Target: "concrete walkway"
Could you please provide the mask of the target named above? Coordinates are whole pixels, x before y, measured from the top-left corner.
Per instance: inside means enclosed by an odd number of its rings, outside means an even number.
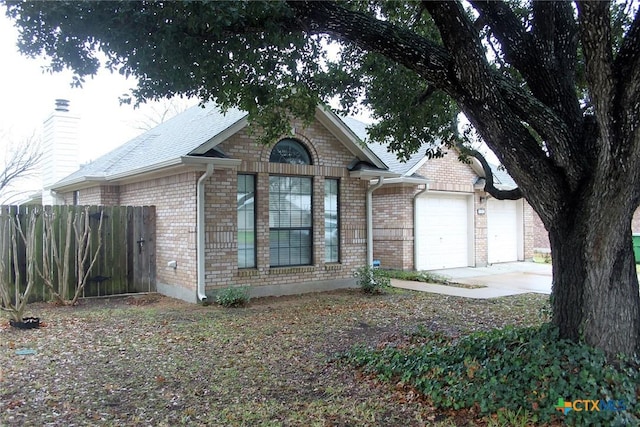
[[[512,263],[496,264],[486,267],[470,268],[460,268],[430,271],[434,273],[443,276],[452,282],[473,285],[479,285],[485,287],[472,289],[450,286],[392,279],[391,283],[394,287],[470,298],[485,299],[532,292],[550,294],[552,282],[552,265],[529,262],[514,262]]]

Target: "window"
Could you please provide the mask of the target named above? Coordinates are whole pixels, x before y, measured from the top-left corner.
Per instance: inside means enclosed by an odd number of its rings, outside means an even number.
[[[324,209],[325,221],[325,262],[339,262],[339,208],[338,204],[339,196],[339,181],[336,179],[325,179]]]
[[[271,267],[285,266],[306,265],[312,264],[312,178],[305,177],[270,176],[269,181],[270,188],[269,193],[270,258]]]
[[[310,155],[306,148],[299,142],[293,139],[286,138],[280,141],[276,144],[272,150],[269,161],[273,163],[282,163],[302,165],[310,165],[312,164]]]
[[[255,176],[251,175],[238,175],[237,204],[238,238],[238,268],[252,268],[256,267],[256,237],[255,214]]]

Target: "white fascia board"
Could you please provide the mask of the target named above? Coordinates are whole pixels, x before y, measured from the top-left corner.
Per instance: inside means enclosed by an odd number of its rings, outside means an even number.
[[[205,170],[207,164],[212,164],[216,167],[223,169],[235,169],[241,162],[241,160],[235,159],[217,158],[194,156],[182,156],[182,157],[147,167],[136,170],[130,171],[128,173],[116,175],[109,177],[108,181],[113,183],[124,184],[163,177],[183,172]]]
[[[247,126],[248,122],[247,120],[247,116],[245,116],[233,124],[204,143],[191,152],[190,154],[204,154],[209,150],[213,148],[229,138]]]
[[[55,183],[51,185],[47,186],[42,189],[46,190],[51,190],[57,192],[63,192],[74,191],[80,189],[94,186],[101,183],[108,182],[104,175],[100,176],[83,176],[70,180],[62,182]]]
[[[400,174],[396,173],[386,170],[371,170],[368,169],[364,170],[350,171],[348,176],[355,178],[359,178],[363,180],[367,180],[376,179],[382,176],[386,179],[389,178],[399,178]]]
[[[367,160],[376,166],[382,169],[388,169],[388,166],[371,150],[367,147],[363,145],[357,135],[347,126],[343,123],[335,113],[329,109],[321,106],[317,106],[315,117],[353,154],[361,160]]]
[[[235,169],[241,164],[241,160],[237,159],[216,158],[193,156],[184,156],[178,158],[117,174],[106,177],[105,176],[95,177],[86,176],[64,183],[60,186],[52,186],[44,189],[51,189],[57,192],[67,192],[102,184],[126,184],[173,175],[177,173],[198,170],[204,170],[207,164],[212,164],[216,167],[222,169]]]
[[[485,175],[484,170],[479,160],[478,160],[474,157],[471,158],[471,162],[469,165],[478,176],[481,177],[486,178]]]
[[[515,187],[503,184],[495,184],[494,182],[494,187],[499,190],[504,191],[510,191],[517,187]],[[484,181],[485,178],[481,178],[484,179],[479,183],[474,184],[474,189],[476,190],[483,191],[487,192],[485,190],[486,181]]]
[[[383,185],[403,184],[406,185],[422,185],[429,184],[429,180],[425,178],[411,177],[401,176],[403,177],[385,179]]]
[[[426,155],[421,158],[421,159],[417,161],[415,165],[408,170],[404,175],[404,176],[409,177],[412,175],[430,159],[426,156]]]

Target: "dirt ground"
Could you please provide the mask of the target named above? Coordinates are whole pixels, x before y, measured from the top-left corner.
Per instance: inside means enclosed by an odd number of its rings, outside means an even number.
[[[390,342],[401,342],[420,327],[454,336],[509,324],[530,325],[544,321],[544,309],[548,296],[529,294],[490,300],[476,300],[399,290],[371,298],[354,289],[289,297],[253,299],[247,307],[235,309],[190,304],[157,295],[84,300],[76,307],[57,307],[47,304],[31,304],[28,315],[39,316],[44,324],[37,330],[18,330],[8,325],[8,317],[0,317],[0,425],[57,426],[148,426],[360,426],[485,425],[485,421],[467,413],[441,413],[413,391],[363,377],[350,366],[338,363],[335,356],[357,344],[375,346]],[[18,355],[24,349],[34,354]]]

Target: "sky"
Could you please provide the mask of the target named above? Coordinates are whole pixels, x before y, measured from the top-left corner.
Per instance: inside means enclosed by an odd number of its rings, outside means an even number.
[[[157,118],[167,104],[145,105],[137,109],[129,105],[120,105],[119,97],[135,86],[136,81],[102,69],[94,78],[88,77],[82,88],[71,88],[72,73],[68,71],[52,74],[42,71],[46,61],[42,58],[29,58],[20,54],[16,46],[18,32],[10,19],[5,16],[4,8],[0,6],[0,96],[0,163],[9,143],[15,144],[22,143],[33,135],[41,133],[43,121],[52,113],[57,98],[69,99],[70,103],[70,113],[80,118],[78,131],[79,145],[79,166],[97,158],[145,131],[140,128],[149,123],[149,117]],[[40,188],[40,180],[36,178],[20,183],[19,190],[23,192]],[[177,109],[182,110],[198,101],[188,101]],[[357,118],[370,123],[367,117],[361,116]]]
[[[71,88],[71,72],[51,74],[43,72],[42,66],[46,63],[43,59],[32,59],[19,54],[16,46],[17,32],[8,18],[0,13],[0,59],[3,65],[0,69],[0,130],[11,135],[13,139],[20,140],[35,133],[53,110],[56,97],[70,100],[70,112],[80,117],[81,124],[79,131],[81,138],[80,159],[87,160],[100,155],[140,133],[136,126],[136,119],[143,116],[142,111],[134,111],[133,107],[119,104],[118,97],[135,85],[135,81],[103,70],[94,79],[88,78],[83,88]]]
[[[9,144],[20,144],[33,135],[41,132],[43,122],[52,112],[57,98],[69,99],[70,103],[70,113],[80,118],[78,131],[79,145],[79,164],[93,160],[143,132],[140,128],[153,117],[158,106],[147,105],[135,110],[131,105],[120,105],[118,97],[135,86],[136,81],[102,69],[95,78],[87,78],[83,88],[71,88],[72,75],[69,71],[53,74],[43,72],[43,65],[47,62],[41,58],[34,59],[21,55],[16,46],[18,32],[13,26],[12,21],[4,15],[4,8],[0,7],[0,100],[0,162]],[[20,190],[25,191],[29,188],[37,189],[40,183],[38,178],[20,184]]]

